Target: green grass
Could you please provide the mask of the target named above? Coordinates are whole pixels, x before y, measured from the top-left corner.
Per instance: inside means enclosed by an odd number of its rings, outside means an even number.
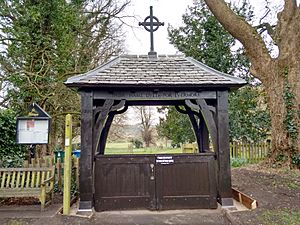
[[[249,163],[247,159],[239,158],[231,158],[231,166],[234,167],[239,167],[243,166],[247,164],[249,164]]]
[[[300,212],[298,211],[293,211],[285,209],[280,209],[282,210],[269,210],[263,213],[260,219],[263,223],[261,224],[270,225],[299,225],[300,223]]]
[[[292,180],[289,184],[288,182],[288,188],[294,190],[300,189],[300,185],[298,182],[297,184],[295,180],[294,183]]]
[[[153,147],[149,148],[140,148],[138,149],[134,148],[131,150],[129,150],[128,145],[131,143],[107,143],[106,147],[105,152],[106,155],[117,154],[165,154],[182,153],[182,150],[179,148],[164,148],[162,149]]]

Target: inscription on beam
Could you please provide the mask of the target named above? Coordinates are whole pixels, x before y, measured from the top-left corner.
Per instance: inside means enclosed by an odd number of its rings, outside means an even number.
[[[97,91],[95,92],[94,93],[94,99],[115,99],[119,100],[123,99],[132,100],[172,100],[197,99],[201,98],[206,99],[216,99],[216,92],[214,91],[203,91],[199,92],[193,91],[182,91],[178,92],[170,91],[165,91],[155,92],[151,91],[123,92],[113,92]]]

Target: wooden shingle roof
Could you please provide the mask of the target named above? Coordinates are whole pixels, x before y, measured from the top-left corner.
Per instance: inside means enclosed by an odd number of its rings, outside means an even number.
[[[123,55],[113,59],[107,63],[98,67],[93,70],[86,73],[69,78],[65,83],[69,87],[93,87],[97,88],[108,87],[177,87],[219,87],[238,88],[246,84],[244,80],[215,70],[189,57],[186,57],[182,55],[160,55],[156,58],[150,57],[147,55]]]

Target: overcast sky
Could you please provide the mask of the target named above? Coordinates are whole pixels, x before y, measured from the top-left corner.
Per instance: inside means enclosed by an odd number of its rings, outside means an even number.
[[[182,16],[186,11],[188,6],[193,4],[193,0],[131,0],[131,4],[125,10],[124,14],[129,15],[133,15],[138,19],[126,19],[126,23],[133,26],[133,28],[127,27],[126,30],[126,37],[125,46],[127,53],[132,54],[147,54],[150,49],[150,34],[143,28],[138,26],[138,22],[143,22],[145,17],[149,15],[150,11],[149,7],[153,5],[153,14],[158,18],[160,22],[164,22],[165,26],[159,28],[154,34],[154,50],[160,54],[176,54],[176,50],[173,46],[169,44],[167,32],[168,23],[175,27],[181,26],[182,22]],[[264,6],[265,0],[249,0],[254,9],[258,19],[265,11]],[[273,5],[277,5],[283,2],[282,0],[269,0]],[[231,0],[237,2],[240,0]]]

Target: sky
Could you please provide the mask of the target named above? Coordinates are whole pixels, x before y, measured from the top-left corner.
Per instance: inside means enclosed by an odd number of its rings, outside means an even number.
[[[133,27],[126,26],[125,33],[126,34],[125,45],[126,53],[131,54],[147,54],[150,49],[150,34],[142,27],[138,27],[138,22],[143,22],[145,17],[149,15],[150,11],[149,7],[153,5],[153,14],[158,18],[160,22],[164,22],[166,24],[164,26],[159,28],[154,34],[154,50],[159,54],[174,54],[178,53],[176,49],[170,44],[169,44],[167,31],[168,23],[175,27],[182,25],[182,16],[186,11],[189,5],[191,6],[194,0],[132,0],[130,4],[124,11],[124,15],[131,15],[136,17],[134,18],[128,18],[124,21]],[[264,4],[265,0],[248,0],[254,8],[255,14],[258,19],[262,16],[265,11]],[[271,0],[271,4],[275,5],[281,4],[283,0]],[[239,0],[230,0],[235,2],[239,2]]]

